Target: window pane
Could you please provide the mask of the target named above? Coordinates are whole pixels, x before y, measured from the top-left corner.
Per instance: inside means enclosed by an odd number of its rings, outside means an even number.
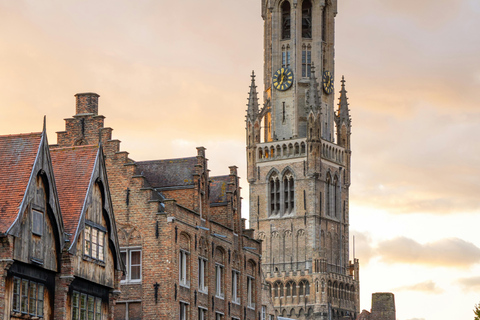
[[[96,310],[95,313],[95,320],[101,320],[102,301],[100,298],[96,298],[95,306]]]
[[[20,311],[20,289],[21,279],[17,278],[14,278],[13,298],[13,310],[16,311]]]
[[[79,293],[77,292],[73,292],[72,303],[73,307],[72,308],[72,319],[74,320],[78,320],[79,314]]]
[[[131,268],[130,279],[133,280],[139,280],[140,278],[140,266],[132,266]]]
[[[98,258],[97,246],[98,242],[98,230],[94,228],[92,228],[92,252],[91,256],[94,258]]]
[[[140,260],[141,252],[139,251],[132,251],[131,254],[131,264],[134,265],[140,265]]]
[[[104,246],[105,236],[105,232],[101,231],[99,231],[98,247],[99,249],[98,259],[102,261],[104,261]]]
[[[32,282],[30,282],[29,291],[29,313],[33,315],[36,315],[36,293],[37,295],[36,288],[36,283]]]
[[[88,296],[88,320],[94,320],[94,298],[92,296]]]
[[[43,313],[44,301],[44,286],[40,284],[38,284],[37,287],[38,287],[37,304],[37,315],[39,316],[43,316],[44,312]]]
[[[86,309],[87,305],[87,298],[85,294],[81,294],[80,301],[80,319],[82,320],[86,320],[87,318],[87,313]]]
[[[91,230],[90,226],[85,226],[85,241],[84,254],[86,255],[90,255],[91,243]]]
[[[21,290],[22,294],[21,311],[23,313],[28,313],[28,280],[22,280],[22,286]]]
[[[121,280],[126,280],[126,276],[128,272],[127,256],[127,252],[125,251],[121,251],[123,252],[120,252],[121,259],[122,259],[125,266],[126,266],[126,270],[124,274],[122,276]]]

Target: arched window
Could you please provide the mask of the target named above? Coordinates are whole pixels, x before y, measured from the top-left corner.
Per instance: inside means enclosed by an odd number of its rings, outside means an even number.
[[[310,0],[304,0],[302,4],[302,38],[306,38],[311,39],[312,37],[312,5]]]
[[[338,180],[336,176],[335,175],[333,186],[333,212],[335,217],[338,217]]]
[[[286,284],[286,295],[287,297],[291,296],[291,284],[290,282]]]
[[[281,6],[282,22],[282,40],[289,39],[290,39],[291,19],[291,9],[290,2],[288,1],[284,1]]]
[[[292,212],[294,208],[294,180],[292,174],[288,171],[284,176],[283,180],[284,198],[284,213],[287,214]]]
[[[272,215],[276,214],[280,212],[280,182],[278,176],[275,174],[270,177],[269,183],[270,193],[270,200],[269,198],[270,206],[270,214]]]

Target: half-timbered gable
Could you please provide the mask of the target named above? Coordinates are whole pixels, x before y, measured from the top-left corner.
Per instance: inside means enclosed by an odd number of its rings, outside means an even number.
[[[95,146],[82,146],[69,148],[60,148],[51,150],[53,164],[57,181],[60,203],[65,221],[65,225],[68,235],[68,252],[71,266],[70,270],[64,272],[63,276],[70,276],[68,286],[68,295],[66,301],[66,319],[77,319],[101,319],[110,318],[111,300],[119,284],[120,277],[124,267],[121,260],[116,228],[110,196],[103,154],[101,147]]]
[[[55,274],[60,271],[60,258],[64,243],[64,228],[56,190],[46,134],[45,130],[41,133],[0,136],[0,250],[1,262],[0,305],[0,319],[22,319],[36,317],[47,319],[53,319],[55,284]]]

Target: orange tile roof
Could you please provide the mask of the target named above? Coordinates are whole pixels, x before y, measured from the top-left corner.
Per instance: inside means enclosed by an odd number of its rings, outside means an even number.
[[[38,151],[41,140],[42,133],[30,133],[28,134],[21,134],[0,136],[0,232],[5,233],[15,220],[18,214],[19,208],[22,201],[28,184]]]
[[[79,221],[82,208],[86,197],[89,184],[96,157],[98,150],[98,146],[89,145],[91,146],[82,146],[54,149],[50,150],[54,172],[60,206],[63,218],[65,231],[68,235],[69,240],[73,241]]]

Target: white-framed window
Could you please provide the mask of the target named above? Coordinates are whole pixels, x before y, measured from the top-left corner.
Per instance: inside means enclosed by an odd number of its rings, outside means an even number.
[[[141,282],[142,278],[142,252],[141,248],[122,248],[121,251],[121,257],[126,267],[126,274],[124,274],[121,280],[122,283],[137,283]]]
[[[266,306],[263,305],[262,307],[261,316],[261,320],[267,320],[266,317]]]
[[[240,274],[238,271],[234,270],[232,270],[232,302],[236,304],[240,304],[239,286],[240,278]]]
[[[255,295],[254,278],[250,276],[247,276],[247,307],[253,309],[255,309]]]
[[[215,293],[216,297],[223,299],[224,297],[224,293],[223,289],[224,283],[223,278],[224,280],[224,266],[219,264],[216,264],[215,267],[215,278],[216,286]]]
[[[208,293],[208,288],[206,285],[206,275],[208,274],[207,267],[207,259],[203,258],[204,257],[199,257],[198,260],[198,291],[204,293]]]
[[[274,315],[269,315],[269,320],[274,320]]]
[[[180,286],[186,287],[190,288],[189,273],[189,252],[182,250],[180,250],[179,255],[179,280]]]
[[[219,312],[216,312],[215,315],[215,320],[224,320],[224,314]]]
[[[102,302],[101,298],[89,295],[75,291],[73,291],[72,298],[72,320],[82,320],[86,319],[93,320],[102,320]]]
[[[198,320],[205,320],[209,319],[207,317],[207,312],[208,310],[204,308],[200,307],[198,309]]]
[[[188,314],[188,307],[189,307],[188,303],[180,301],[180,315],[179,319],[181,320],[185,320],[189,319]]]
[[[34,317],[43,317],[44,313],[44,285],[39,283],[16,277],[14,277],[13,286],[13,294],[12,307],[13,311],[24,314],[28,314]]]
[[[105,244],[104,246],[105,236],[106,232],[98,227],[95,227],[86,223],[84,233],[84,255],[99,261],[104,261],[104,252]]]
[[[37,210],[32,210],[32,233],[38,236],[42,236],[43,232],[43,213]]]

